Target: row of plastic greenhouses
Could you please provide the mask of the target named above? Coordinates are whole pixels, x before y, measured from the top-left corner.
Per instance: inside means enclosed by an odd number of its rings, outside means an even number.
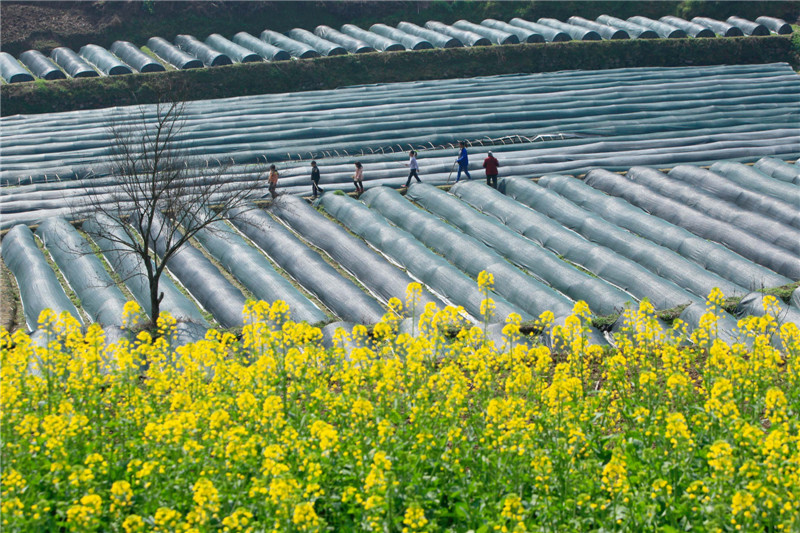
[[[310,92],[191,102],[186,105],[180,139],[186,151],[186,166],[197,170],[227,162],[231,183],[253,184],[266,162],[275,163],[280,174],[278,192],[310,195],[310,160],[318,161],[323,189],[353,190],[352,176],[356,160],[363,164],[365,186],[404,186],[408,174],[407,151],[416,149],[422,180],[435,185],[456,180],[455,162],[458,140],[464,140],[471,155],[469,170],[480,175],[484,154],[491,149],[500,160],[503,176],[531,177],[548,173],[582,174],[596,167],[621,171],[638,164],[662,169],[682,163],[702,165],[721,160],[754,162],[766,156],[793,161],[800,150],[800,79],[787,64],[682,68],[651,68],[564,72],[372,85]],[[0,168],[0,229],[19,223],[33,224],[53,216],[75,216],[84,210],[87,197],[100,198],[114,190],[116,180],[108,167],[113,145],[108,126],[112,123],[140,130],[153,124],[156,107],[146,106],[7,117],[0,118],[0,143],[4,147]]]
[[[451,25],[429,20],[424,26],[402,21],[395,27],[378,23],[366,30],[351,24],[345,24],[338,30],[322,24],[311,31],[297,27],[284,34],[266,29],[257,37],[245,32],[238,33],[229,39],[219,34],[212,34],[202,41],[190,35],[178,35],[172,42],[156,36],[148,40],[145,49],[127,41],[115,41],[108,50],[95,44],[84,45],[78,53],[67,47],[54,48],[48,57],[36,50],[25,51],[17,59],[7,53],[0,53],[0,77],[8,83],[32,81],[36,78],[47,80],[163,71],[167,69],[186,69],[265,61],[271,61],[374,52],[567,41],[574,40],[685,38],[708,38],[792,33],[791,26],[781,19],[762,16],[753,21],[733,16],[724,21],[703,17],[694,17],[691,21],[667,15],[656,20],[636,15],[625,20],[604,14],[593,21],[575,15],[564,22],[550,18],[540,18],[535,23],[517,17],[507,22],[487,18],[479,24],[460,19]]]
[[[692,331],[700,323],[707,295],[716,287],[727,296],[741,298],[733,315],[724,315],[719,324],[719,337],[731,342],[738,337],[736,315],[760,316],[769,311],[781,321],[800,324],[800,294],[796,290],[792,302],[765,311],[761,289],[786,285],[800,278],[800,188],[796,183],[798,167],[767,158],[756,167],[719,161],[709,169],[679,164],[666,173],[647,167],[632,167],[624,176],[601,168],[590,171],[584,180],[561,174],[546,174],[536,181],[517,177],[501,178],[498,191],[476,180],[461,181],[446,192],[429,184],[413,184],[405,196],[390,187],[374,187],[357,199],[330,191],[323,194],[316,208],[298,196],[282,195],[266,209],[237,209],[230,224],[221,222],[202,231],[168,260],[162,307],[179,321],[177,343],[201,339],[209,327],[235,328],[244,325],[243,306],[248,298],[288,302],[294,320],[336,326],[376,323],[387,310],[390,297],[403,297],[409,282],[422,282],[420,309],[426,304],[462,306],[464,319],[480,323],[483,296],[476,280],[482,270],[494,274],[492,334],[497,336],[506,317],[513,312],[530,321],[551,310],[557,324],[570,314],[575,301],[584,300],[597,315],[612,316],[645,298],[658,309],[682,309],[680,317]],[[124,303],[133,297],[149,313],[149,292],[142,261],[114,244],[131,233],[104,216],[91,216],[77,228],[61,217],[48,218],[33,231],[23,224],[15,225],[2,240],[2,257],[16,279],[28,329],[36,330],[38,314],[45,308],[70,313],[83,323],[101,322],[113,336],[121,331]],[[590,342],[605,344],[608,336],[593,329]]]

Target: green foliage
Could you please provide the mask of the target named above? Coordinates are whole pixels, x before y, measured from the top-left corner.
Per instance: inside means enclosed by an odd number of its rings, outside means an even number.
[[[176,349],[168,344],[176,323],[165,313],[158,319],[158,339],[140,328],[141,308],[127,303],[123,319],[132,339],[105,346],[103,330],[95,324],[84,330],[69,314],[41,313],[39,330],[49,344],[39,348],[24,331],[10,335],[0,327],[0,377],[2,381],[0,437],[3,443],[2,512],[3,531],[274,531],[431,531],[616,531],[797,531],[800,524],[800,446],[800,330],[794,325],[780,326],[772,316],[743,319],[743,335],[753,343],[728,345],[714,338],[718,315],[710,311],[690,338],[679,329],[663,332],[646,303],[628,312],[615,349],[585,345],[586,306],[551,330],[565,350],[555,353],[540,344],[520,345],[520,325],[512,319],[505,325],[503,347],[484,338],[480,328],[467,325],[448,338],[444,330],[456,326],[457,309],[425,309],[414,335],[398,333],[399,314],[388,313],[368,337],[364,325],[339,333],[331,348],[323,346],[320,329],[290,320],[286,304],[248,302],[246,327],[232,331],[210,331],[202,342]],[[783,339],[781,352],[770,345],[770,337]]]

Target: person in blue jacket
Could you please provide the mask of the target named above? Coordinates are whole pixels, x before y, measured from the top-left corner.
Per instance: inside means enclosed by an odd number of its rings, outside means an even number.
[[[458,159],[455,161],[458,165],[458,169],[456,183],[460,180],[461,173],[464,172],[468,180],[472,178],[468,170],[468,155],[464,141],[459,142],[460,151]]]

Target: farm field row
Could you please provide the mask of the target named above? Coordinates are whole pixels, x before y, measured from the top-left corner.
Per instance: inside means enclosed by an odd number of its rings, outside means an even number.
[[[739,300],[736,316],[764,315],[762,289],[788,285],[800,278],[800,218],[793,206],[800,204],[800,188],[795,183],[798,167],[766,158],[756,168],[721,161],[708,170],[681,164],[665,174],[646,167],[632,167],[624,176],[601,169],[591,170],[585,180],[550,173],[534,181],[517,177],[502,178],[497,191],[475,180],[464,180],[446,192],[429,184],[412,184],[406,197],[389,187],[372,187],[357,200],[336,192],[324,192],[316,209],[298,196],[282,195],[267,209],[242,210],[231,225],[222,224],[203,232],[169,261],[163,306],[179,321],[179,343],[200,339],[209,327],[240,328],[248,322],[242,311],[247,299],[288,301],[295,320],[318,324],[333,322],[325,331],[329,338],[337,326],[378,323],[393,297],[402,298],[409,282],[422,282],[421,304],[462,306],[463,320],[481,323],[483,294],[477,280],[481,271],[493,273],[495,311],[490,332],[498,337],[507,317],[513,313],[530,322],[550,311],[556,323],[563,322],[579,299],[585,301],[596,315],[613,316],[645,299],[658,310],[677,309],[690,330],[699,327],[708,294],[718,291]],[[49,218],[33,233],[26,225],[16,225],[2,240],[2,257],[17,279],[28,329],[36,330],[39,313],[46,308],[68,312],[83,323],[100,321],[112,332],[122,325],[124,303],[133,296],[147,310],[149,300],[142,264],[95,240],[93,226],[109,223],[97,216],[84,222],[80,232],[62,218]],[[795,291],[791,304],[770,310],[782,320],[800,324],[800,292]],[[718,335],[733,343],[738,329],[734,316],[723,313]],[[590,341],[604,345],[605,335],[594,329]]]
[[[280,173],[279,191],[294,194],[310,193],[308,161],[316,158],[322,171],[322,188],[352,191],[353,162],[364,164],[365,187],[405,184],[405,151],[417,149],[423,178],[430,184],[445,184],[452,175],[456,141],[464,140],[473,152],[472,171],[481,168],[474,156],[492,149],[502,162],[504,176],[531,177],[548,173],[582,174],[597,167],[620,172],[636,164],[666,169],[679,163],[706,165],[724,159],[751,163],[767,155],[786,160],[796,159],[800,142],[800,80],[787,64],[689,68],[648,68],[566,72],[348,87],[336,90],[247,97],[187,103],[181,141],[191,157],[187,164],[198,169],[230,162],[233,181],[251,182],[259,164],[275,163]],[[4,230],[18,223],[34,224],[51,216],[73,217],[80,212],[87,195],[110,193],[114,186],[107,162],[111,154],[110,124],[141,128],[153,121],[155,105],[8,117],[0,119],[4,156],[0,164],[0,208],[5,213],[0,225]]]
[[[724,21],[695,16],[691,21],[667,15],[656,20],[636,15],[625,20],[603,14],[594,21],[575,15],[565,22],[550,18],[541,18],[536,22],[515,18],[508,22],[492,19],[483,20],[479,25],[462,19],[451,25],[431,20],[423,26],[401,21],[396,27],[376,23],[366,30],[347,23],[338,30],[324,25],[318,26],[312,31],[296,28],[284,34],[265,29],[258,37],[241,31],[229,39],[219,34],[211,34],[203,42],[191,35],[178,35],[173,43],[159,37],[150,38],[142,49],[127,41],[116,41],[109,50],[94,44],[84,45],[78,53],[67,47],[54,48],[48,57],[36,49],[23,52],[18,59],[7,53],[0,53],[0,76],[6,83],[19,83],[38,79],[47,80],[120,75],[163,71],[167,68],[179,70],[266,61],[275,61],[374,52],[388,52],[469,46],[509,45],[521,43],[563,42],[573,40],[659,39],[732,37],[750,35],[791,34],[791,26],[781,19],[762,16],[753,21],[733,16]]]

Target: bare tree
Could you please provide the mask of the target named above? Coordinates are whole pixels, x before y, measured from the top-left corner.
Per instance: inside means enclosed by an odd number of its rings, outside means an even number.
[[[170,259],[202,229],[213,230],[213,224],[233,218],[250,204],[250,200],[263,195],[264,181],[263,165],[236,166],[234,161],[208,160],[190,155],[184,133],[186,110],[184,102],[170,101],[139,109],[139,116],[133,120],[116,119],[108,127],[112,150],[108,167],[113,183],[111,187],[87,188],[78,210],[83,216],[92,212],[104,224],[92,224],[87,233],[97,242],[104,242],[101,251],[116,251],[137,256],[142,260],[148,282],[150,310],[153,324],[159,315],[163,294],[159,289],[159,282]]]

